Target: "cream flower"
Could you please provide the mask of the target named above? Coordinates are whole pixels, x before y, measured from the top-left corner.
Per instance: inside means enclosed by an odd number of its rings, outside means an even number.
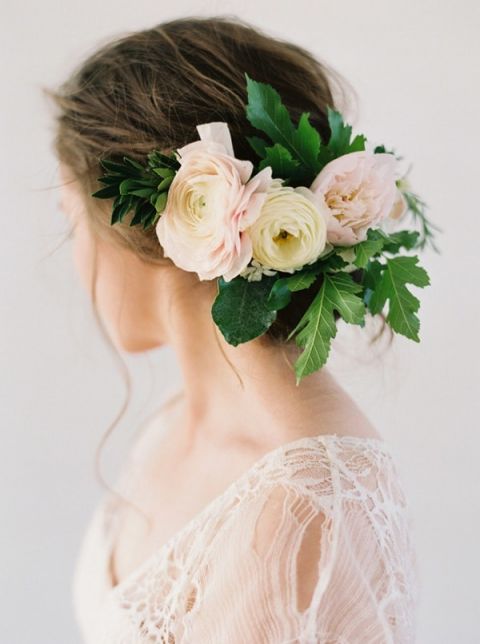
[[[261,264],[256,260],[252,258],[251,264],[244,269],[240,274],[243,277],[249,281],[260,281],[264,275],[269,276],[274,276],[277,272]]]
[[[354,248],[347,248],[344,250],[336,252],[341,258],[348,262],[346,266],[340,268],[339,270],[343,272],[353,272],[359,268],[353,263],[355,259],[356,255]]]
[[[176,150],[180,166],[169,188],[166,206],[156,225],[156,233],[165,255],[183,270],[196,272],[202,281],[222,276],[227,282],[238,275],[252,258],[252,243],[246,229],[258,216],[266,196],[266,192],[271,180],[271,167],[267,167],[252,178],[253,165],[250,161],[235,159],[230,133],[227,124],[222,122],[213,122],[196,126],[201,139]]]
[[[353,245],[366,239],[367,230],[380,222],[391,212],[397,193],[395,178],[397,161],[393,154],[385,153],[376,153],[365,151],[357,151],[340,156],[327,164],[319,173],[310,187],[313,192],[323,196],[329,209],[327,240],[335,245]]]
[[[248,230],[253,246],[253,258],[271,269],[292,273],[306,264],[313,263],[325,248],[327,231],[326,222],[328,210],[323,199],[314,195],[307,187],[298,187],[282,186],[282,179],[273,179],[267,191],[267,195],[258,217]]]

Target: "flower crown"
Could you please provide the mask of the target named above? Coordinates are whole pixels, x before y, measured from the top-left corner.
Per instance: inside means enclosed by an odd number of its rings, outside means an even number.
[[[149,154],[146,167],[129,158],[99,161],[107,172],[99,180],[105,186],[91,195],[101,199],[114,199],[111,224],[122,222],[127,213],[134,211],[129,225],[154,226],[164,254],[183,270],[196,272],[201,280],[217,279],[217,295],[211,310],[213,319],[228,343],[234,346],[264,334],[276,319],[277,313],[291,302],[292,293],[311,288],[315,294],[308,308],[289,335],[303,350],[295,364],[296,382],[325,365],[336,330],[334,311],[346,322],[364,327],[367,310],[373,315],[381,312],[388,300],[387,324],[396,332],[419,343],[419,300],[407,289],[407,284],[424,287],[430,284],[428,273],[418,263],[417,255],[398,254],[403,250],[423,249],[428,240],[439,253],[433,241],[433,225],[425,215],[426,204],[411,190],[405,176],[399,176],[397,156],[382,145],[367,151],[365,135],[353,135],[340,113],[328,107],[329,139],[325,142],[309,121],[310,113],[303,113],[295,126],[277,91],[271,85],[255,81],[245,73],[248,97],[245,114],[251,125],[269,138],[245,137],[259,160],[258,165],[235,157],[227,122],[213,122],[196,125],[200,138],[166,155],[156,149]],[[390,230],[408,211],[421,225],[421,232],[410,230]],[[361,280],[354,280],[350,273],[361,268]]]

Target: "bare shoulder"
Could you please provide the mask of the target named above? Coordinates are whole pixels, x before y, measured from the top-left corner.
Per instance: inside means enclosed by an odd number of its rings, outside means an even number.
[[[373,422],[368,417],[364,411],[360,408],[356,402],[353,401],[347,405],[340,415],[340,420],[338,428],[334,433],[341,435],[349,435],[358,437],[382,439],[383,438]]]
[[[335,434],[343,436],[349,436],[382,439],[383,437],[378,430],[374,423],[362,409],[358,403],[343,389],[339,387],[331,397],[327,404],[318,407],[314,405],[312,410],[314,418],[318,419],[319,433],[328,434]]]

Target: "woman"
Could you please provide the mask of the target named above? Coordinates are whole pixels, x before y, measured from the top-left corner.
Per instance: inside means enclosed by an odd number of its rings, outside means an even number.
[[[183,375],[183,386],[141,430],[122,478],[122,491],[131,503],[126,504],[109,495],[97,509],[87,532],[75,576],[75,607],[85,640],[89,644],[146,642],[215,644],[413,642],[415,633],[416,569],[404,495],[390,451],[371,422],[324,367],[296,385],[291,366],[300,349],[286,338],[309,304],[306,292],[299,292],[265,334],[233,347],[212,323],[212,305],[217,294],[217,281],[178,267],[163,251],[153,230],[110,224],[111,210],[89,196],[98,188],[99,157],[127,155],[140,162],[153,148],[174,149],[196,138],[196,124],[220,120],[229,123],[237,158],[248,159],[252,153],[246,144],[244,72],[264,79],[280,90],[292,113],[307,110],[322,136],[327,134],[326,107],[334,105],[335,75],[306,51],[292,44],[273,39],[237,19],[187,19],[173,21],[112,41],[90,56],[53,97],[60,109],[56,142],[62,181],[62,208],[72,222],[75,265],[117,349],[139,353],[166,344],[174,347]]]

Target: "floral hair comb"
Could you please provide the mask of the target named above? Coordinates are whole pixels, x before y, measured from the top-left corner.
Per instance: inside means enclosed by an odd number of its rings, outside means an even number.
[[[325,142],[309,121],[310,113],[303,113],[295,126],[277,91],[271,85],[255,81],[245,73],[248,97],[245,115],[254,128],[269,138],[245,137],[259,160],[258,164],[235,157],[227,122],[213,122],[196,125],[200,138],[168,154],[153,150],[145,166],[125,156],[120,160],[100,160],[106,172],[99,180],[105,186],[91,195],[99,199],[114,199],[111,220],[112,226],[133,211],[128,225],[154,226],[164,254],[183,270],[196,272],[201,280],[217,279],[217,295],[212,307],[212,317],[228,343],[234,346],[264,334],[295,292],[312,287],[316,294],[303,316],[289,335],[303,350],[295,363],[296,382],[325,365],[336,330],[335,310],[345,322],[364,326],[366,313],[379,314],[388,302],[387,322],[393,331],[419,343],[419,302],[406,285],[424,287],[430,284],[428,273],[418,263],[418,256],[401,252],[424,248],[428,241],[437,253],[432,229],[441,230],[426,218],[426,204],[411,191],[405,175],[399,176],[398,157],[381,145],[367,151],[365,135],[353,135],[340,113],[328,107],[329,139]],[[391,230],[409,212],[422,230]],[[353,280],[352,270],[362,277]]]

